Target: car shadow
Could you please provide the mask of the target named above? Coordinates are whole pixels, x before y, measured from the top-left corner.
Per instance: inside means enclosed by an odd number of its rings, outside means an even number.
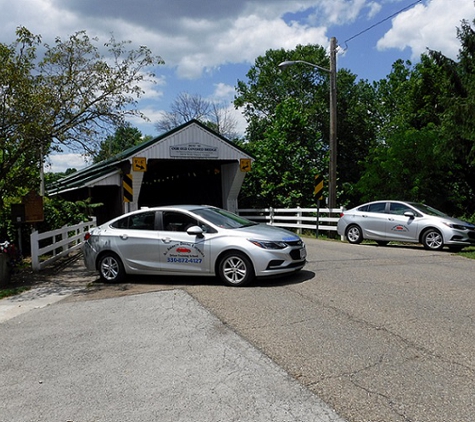
[[[160,289],[171,289],[183,287],[204,286],[226,286],[217,276],[186,276],[154,275],[134,275],[126,278],[125,282],[117,283],[107,283],[102,281],[99,277],[91,283],[91,288],[98,289],[104,289],[111,288],[115,290],[133,290],[140,285],[146,287],[148,286],[151,290]],[[243,288],[264,287],[272,287],[298,284],[315,278],[315,272],[304,270],[299,271],[299,272],[274,276],[256,278],[253,282]]]
[[[257,278],[249,287],[270,287],[283,286],[303,283],[312,279],[315,277],[315,272],[306,270],[301,270],[295,273],[286,274],[277,276]]]
[[[392,243],[392,242],[387,245],[379,245],[376,243],[363,243],[363,245],[372,247],[394,249],[402,248],[405,249],[420,250],[424,250],[430,252],[430,250],[423,248],[425,247],[421,244],[413,243],[403,243],[405,242],[397,243]],[[434,251],[431,252],[441,252],[454,253],[454,251],[449,249],[446,247],[440,250]]]

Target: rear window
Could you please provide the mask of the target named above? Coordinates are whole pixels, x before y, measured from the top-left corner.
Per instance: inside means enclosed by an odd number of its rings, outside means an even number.
[[[155,212],[148,211],[150,212],[146,212],[130,215],[125,217],[111,224],[112,227],[120,229],[145,230],[155,230]]]
[[[372,204],[368,204],[358,208],[358,211],[362,212],[385,213],[386,203],[374,203]]]

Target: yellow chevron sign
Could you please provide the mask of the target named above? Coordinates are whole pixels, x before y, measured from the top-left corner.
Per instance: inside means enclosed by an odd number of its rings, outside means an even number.
[[[320,175],[316,175],[315,178],[315,184],[314,195],[318,196],[317,197],[317,199],[322,200],[323,198],[323,190],[324,186],[323,181],[323,177]]]
[[[133,193],[132,174],[124,174],[123,177],[123,197],[124,202],[133,202]]]

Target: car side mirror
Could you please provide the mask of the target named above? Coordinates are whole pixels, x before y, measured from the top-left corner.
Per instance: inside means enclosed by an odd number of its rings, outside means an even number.
[[[195,226],[191,226],[191,227],[187,229],[187,234],[194,236],[202,237],[203,236],[203,232],[202,228],[196,225]]]
[[[415,213],[411,211],[406,211],[404,214],[404,216],[411,218],[415,218]]]

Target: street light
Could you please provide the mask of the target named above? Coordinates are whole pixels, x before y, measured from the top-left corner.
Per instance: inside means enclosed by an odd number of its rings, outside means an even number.
[[[303,60],[285,61],[279,64],[279,68],[284,69],[297,63],[306,64],[326,72],[330,74],[330,126],[329,149],[330,154],[329,173],[328,202],[329,209],[336,208],[336,187],[337,177],[336,173],[337,163],[337,111],[336,76],[336,38],[332,37],[330,41],[330,68],[328,69],[312,63]]]

